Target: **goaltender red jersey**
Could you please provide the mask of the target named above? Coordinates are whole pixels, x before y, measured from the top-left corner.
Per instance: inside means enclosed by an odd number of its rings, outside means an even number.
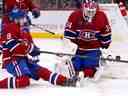
[[[88,22],[89,17],[85,19],[81,10],[80,9],[75,11],[69,16],[68,21],[65,28],[65,33],[64,31],[65,38],[67,38],[74,42],[75,43],[79,46],[79,50],[86,50],[95,49],[99,48],[103,46],[108,46],[111,42],[111,30],[110,26],[108,22],[108,20],[105,13],[104,13],[99,10],[97,10],[97,11],[94,17],[93,17],[91,22]]]

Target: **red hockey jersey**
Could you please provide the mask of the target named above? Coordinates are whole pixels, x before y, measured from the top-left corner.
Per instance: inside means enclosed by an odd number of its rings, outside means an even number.
[[[71,14],[68,19],[68,21],[66,25],[64,34],[66,38],[70,39],[75,43],[78,45],[80,50],[86,50],[95,49],[99,48],[104,45],[109,45],[111,41],[111,29],[110,27],[106,16],[102,11],[98,10],[97,11],[95,17],[92,18],[92,22],[88,22],[83,18],[83,14],[81,10],[77,10]]]
[[[7,13],[11,11],[15,6],[19,8],[27,11],[31,11],[35,8],[37,8],[37,6],[33,4],[32,0],[4,0],[4,12]]]
[[[4,30],[4,33],[1,38],[1,41],[3,45],[3,52],[2,50],[3,54],[2,58],[3,64],[3,69],[5,65],[8,64],[8,63],[10,60],[15,59],[16,56],[25,56],[29,50],[30,48],[31,50],[31,38],[29,34],[29,32],[22,32],[22,30],[21,30],[19,25],[13,22],[9,24],[6,24],[6,25],[3,30]],[[5,46],[6,44],[6,48]],[[13,57],[14,55],[14,58]]]
[[[30,11],[40,9],[31,1],[33,0],[4,0],[4,7],[3,11],[4,13],[2,22],[4,23],[2,24],[5,24],[9,22],[10,23],[9,21],[8,14],[11,10],[15,7],[19,8],[25,11],[26,11],[27,14],[29,10]]]
[[[23,32],[19,24],[14,23],[16,22],[12,22],[7,24],[3,27],[3,29],[4,33],[2,34],[1,41],[3,43],[9,40],[14,39],[21,39],[26,40],[30,42],[32,42],[32,38],[29,32]]]

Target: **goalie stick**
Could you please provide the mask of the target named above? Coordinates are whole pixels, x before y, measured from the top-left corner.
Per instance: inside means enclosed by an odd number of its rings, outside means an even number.
[[[50,54],[57,55],[65,55],[73,57],[76,56],[82,58],[87,58],[94,59],[92,57],[80,55],[76,55],[67,53],[60,53],[47,51],[40,51],[40,53]],[[107,58],[101,57],[101,60],[107,61],[120,62],[124,63],[128,63],[128,61],[126,60],[119,60],[121,59],[117,60],[119,59]]]
[[[68,68],[70,78],[71,77],[75,76],[75,70],[71,60],[72,57],[68,56],[63,56],[65,57],[61,57],[67,62],[65,62]]]

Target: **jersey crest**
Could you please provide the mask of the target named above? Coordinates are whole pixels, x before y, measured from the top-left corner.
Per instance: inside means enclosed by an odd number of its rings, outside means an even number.
[[[95,34],[96,36],[96,32],[93,30],[82,30],[84,31],[79,31],[79,35],[78,38],[82,40],[87,41],[95,40],[96,39]]]

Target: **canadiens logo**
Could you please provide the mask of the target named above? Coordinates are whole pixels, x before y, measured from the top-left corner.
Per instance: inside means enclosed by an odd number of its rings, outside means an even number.
[[[79,39],[81,39],[85,41],[90,41],[96,39],[95,34],[96,34],[95,31],[79,31]]]

